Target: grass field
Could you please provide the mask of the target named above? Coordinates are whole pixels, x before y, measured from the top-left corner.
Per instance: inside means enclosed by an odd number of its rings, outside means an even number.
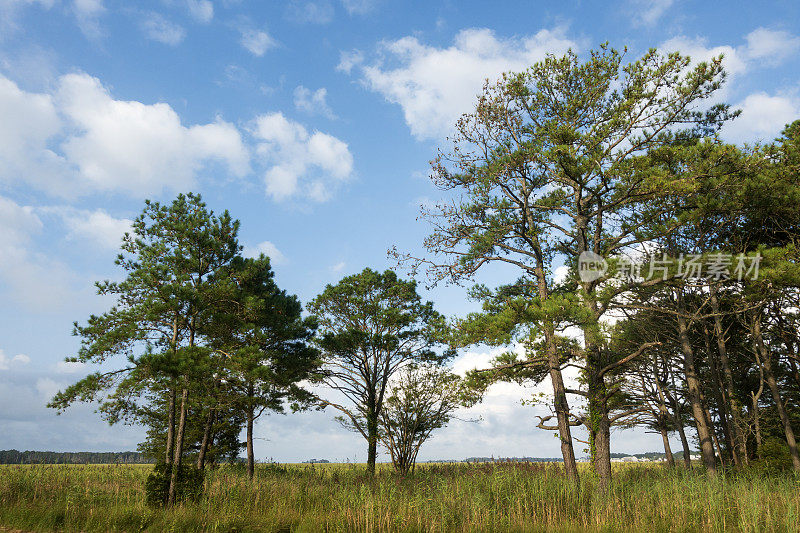
[[[252,484],[239,467],[222,467],[208,473],[205,496],[200,502],[181,505],[171,510],[153,509],[144,504],[143,482],[152,467],[116,465],[58,466],[0,466],[0,526],[28,531],[501,531],[798,531],[800,520],[800,477],[792,474],[766,478],[753,472],[708,479],[702,473],[667,469],[659,465],[618,465],[610,492],[600,493],[589,470],[584,469],[579,487],[566,483],[557,464],[422,465],[413,477],[397,478],[387,467],[380,470],[374,481],[368,478],[362,465],[260,465]]]

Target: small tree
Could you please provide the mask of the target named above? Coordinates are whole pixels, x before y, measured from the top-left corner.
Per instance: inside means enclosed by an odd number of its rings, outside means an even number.
[[[312,317],[302,318],[302,307],[296,296],[287,294],[276,285],[268,257],[262,255],[256,259],[235,259],[228,271],[223,272],[228,295],[228,312],[218,313],[214,320],[215,341],[219,352],[224,355],[219,374],[225,378],[224,395],[232,407],[240,413],[246,423],[246,443],[248,474],[251,479],[254,474],[253,428],[255,420],[266,411],[284,413],[286,402],[291,402],[293,410],[309,404],[313,398],[309,392],[298,385],[302,381],[312,379],[319,365],[318,350],[308,344],[316,329],[316,320]]]
[[[82,339],[79,354],[66,360],[99,364],[114,356],[125,355],[128,361],[127,366],[108,372],[95,372],[57,394],[48,405],[61,411],[76,401],[93,401],[112,391],[100,409],[113,424],[124,416],[137,417],[137,395],[151,388],[167,390],[168,416],[165,461],[175,466],[164,470],[170,477],[166,493],[166,502],[169,506],[177,501],[178,478],[184,454],[184,444],[192,385],[208,373],[209,351],[203,344],[204,328],[211,310],[216,306],[214,284],[209,282],[215,272],[227,266],[240,250],[237,238],[239,222],[232,219],[227,211],[218,216],[208,209],[200,195],[179,195],[169,206],[147,201],[142,214],[134,221],[132,231],[126,234],[116,263],[127,272],[127,277],[121,282],[97,282],[98,294],[116,297],[116,305],[100,316],[92,315],[85,326],[75,325],[74,334]]]
[[[385,401],[381,416],[381,440],[389,452],[395,469],[402,474],[413,472],[420,447],[432,434],[435,430],[444,427],[450,420],[453,414],[464,402],[460,378],[446,369],[429,365],[409,366],[402,370],[398,379],[391,387],[390,394]]]
[[[379,423],[386,393],[391,378],[402,367],[413,362],[442,362],[453,354],[449,351],[437,352],[433,349],[446,338],[447,327],[444,317],[435,311],[431,302],[423,302],[417,291],[416,282],[400,280],[393,271],[377,272],[368,268],[358,274],[346,277],[335,285],[328,285],[322,293],[308,304],[308,310],[318,318],[320,327],[317,343],[322,352],[322,381],[346,398],[346,405],[322,398],[321,405],[334,407],[343,414],[337,419],[346,427],[361,434],[368,442],[368,472],[374,475],[379,435]]]

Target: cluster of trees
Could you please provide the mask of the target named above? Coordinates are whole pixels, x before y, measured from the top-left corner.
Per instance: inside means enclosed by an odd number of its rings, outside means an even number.
[[[0,450],[0,464],[143,464],[153,462],[152,458],[138,452],[63,452],[41,451],[21,451],[13,450]]]
[[[797,244],[800,216],[800,122],[794,123],[773,144],[751,147],[725,144],[717,133],[738,114],[715,98],[725,78],[721,57],[697,65],[678,53],[663,55],[653,49],[637,60],[625,63],[624,54],[603,45],[584,62],[571,52],[486,84],[475,109],[458,120],[453,150],[440,152],[433,164],[433,181],[452,197],[422,212],[435,229],[425,242],[427,257],[391,253],[414,273],[424,267],[430,280],[464,283],[493,263],[513,268],[517,274],[500,287],[474,286],[470,293],[483,310],[450,323],[418,294],[416,282],[368,269],[328,287],[306,306],[276,287],[267,257],[243,258],[237,239],[238,224],[227,212],[216,217],[196,195],[180,196],[169,207],[149,202],[124,241],[117,263],[128,273],[125,281],[98,283],[99,293],[116,297],[116,306],[74,328],[83,345],[75,360],[102,364],[110,355],[125,354],[128,365],[94,373],[57,395],[50,405],[61,410],[76,400],[102,399],[101,412],[111,422],[139,422],[150,428],[143,449],[171,465],[167,503],[173,503],[179,467],[190,454],[198,469],[240,453],[239,433],[245,431],[249,472],[253,473],[253,423],[262,413],[315,406],[338,409],[340,422],[367,440],[369,471],[374,472],[378,445],[383,443],[400,472],[412,470],[421,444],[461,406],[477,401],[490,384],[503,380],[538,382],[550,378],[553,388],[552,415],[540,419],[538,426],[558,432],[566,475],[577,480],[573,428],[582,425],[601,486],[610,481],[612,427],[642,425],[662,434],[669,463],[674,464],[667,436],[679,432],[686,462],[691,454],[686,428],[693,425],[705,467],[713,474],[719,464],[742,466],[759,457],[765,438],[782,437],[799,469],[793,406],[800,396],[798,317],[800,286]],[[499,356],[490,368],[474,370],[462,381],[445,367],[457,348],[474,344],[524,347]],[[568,368],[577,369],[577,386],[564,378]],[[555,276],[554,265],[561,263],[566,275]]]
[[[624,53],[602,46],[582,62],[575,54],[548,58],[521,73],[509,74],[484,88],[475,110],[458,121],[453,150],[442,151],[433,163],[433,181],[452,198],[422,212],[435,229],[425,242],[429,256],[395,255],[414,270],[424,268],[433,280],[464,282],[493,263],[511,266],[518,274],[500,287],[475,286],[470,293],[483,308],[458,322],[456,336],[461,344],[524,345],[524,355],[511,351],[470,375],[471,386],[480,391],[497,380],[540,381],[549,376],[553,387],[552,415],[540,419],[538,426],[558,432],[566,473],[576,479],[573,426],[586,428],[593,465],[602,486],[611,479],[610,442],[612,426],[644,425],[662,433],[668,458],[668,432],[679,432],[688,462],[689,447],[684,428],[693,425],[706,469],[714,474],[718,463],[744,465],[757,457],[766,434],[782,437],[799,469],[792,411],[800,393],[798,374],[798,239],[800,227],[800,121],[789,125],[774,144],[737,147],[723,142],[718,131],[738,114],[715,98],[725,78],[721,56],[696,65],[679,53],[664,55],[652,49],[637,61],[623,62]],[[577,369],[578,386],[567,386],[563,373],[569,368]],[[553,265],[563,263],[566,275],[554,276]]]
[[[392,270],[382,273],[367,269],[328,287],[308,305],[311,315],[303,316],[300,300],[277,287],[268,257],[245,258],[237,238],[239,223],[226,212],[219,216],[209,210],[198,194],[179,195],[169,206],[150,201],[125,236],[117,263],[127,274],[123,281],[97,283],[99,294],[114,297],[115,305],[104,314],[90,317],[85,325],[75,324],[75,334],[81,338],[80,352],[66,361],[98,364],[102,367],[57,394],[48,405],[62,411],[76,401],[99,401],[101,415],[108,421],[142,424],[149,429],[140,451],[159,461],[158,477],[148,485],[171,506],[180,497],[181,477],[199,479],[196,472],[223,460],[234,461],[245,446],[248,474],[254,475],[254,423],[263,413],[331,406],[341,411],[343,425],[362,434],[367,441],[369,470],[374,473],[378,442],[385,442],[399,471],[406,472],[412,467],[420,446],[433,430],[446,424],[461,398],[459,380],[441,366],[453,353],[444,347],[448,328],[443,316],[419,296],[415,282],[400,280]],[[336,394],[324,400],[312,386],[326,383]],[[127,364],[105,362],[113,356],[124,356]]]

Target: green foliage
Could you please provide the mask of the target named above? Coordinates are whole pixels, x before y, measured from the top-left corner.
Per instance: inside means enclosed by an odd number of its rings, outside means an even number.
[[[792,460],[788,446],[785,440],[775,437],[766,439],[762,446],[761,453],[761,458],[756,462],[756,466],[768,474],[773,474],[790,471],[792,468]]]
[[[181,463],[177,477],[176,502],[198,502],[202,496],[204,484],[204,472],[193,465]],[[147,504],[156,507],[166,505],[173,464],[158,463],[147,477],[144,485]]]
[[[341,393],[347,399],[347,405],[322,399],[322,404],[336,408],[343,416],[337,419],[347,428],[360,433],[368,442],[368,461],[374,469],[379,419],[390,380],[397,371],[409,363],[425,363],[440,364],[452,357],[455,352],[442,346],[450,340],[450,332],[444,317],[435,310],[432,302],[423,302],[417,291],[416,282],[399,279],[394,271],[388,270],[382,273],[366,268],[361,273],[345,277],[335,285],[327,285],[323,292],[307,305],[308,310],[317,318],[320,328],[315,342],[322,354],[321,381]]]

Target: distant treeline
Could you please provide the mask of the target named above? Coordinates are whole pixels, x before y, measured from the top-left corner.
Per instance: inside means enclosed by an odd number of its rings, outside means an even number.
[[[487,462],[563,462],[563,458],[557,458],[553,457],[549,458],[535,457],[470,457],[463,460],[462,462],[472,463]]]
[[[124,452],[68,452],[34,451],[0,450],[0,464],[131,464],[154,463],[153,459],[140,453],[128,451]]]

